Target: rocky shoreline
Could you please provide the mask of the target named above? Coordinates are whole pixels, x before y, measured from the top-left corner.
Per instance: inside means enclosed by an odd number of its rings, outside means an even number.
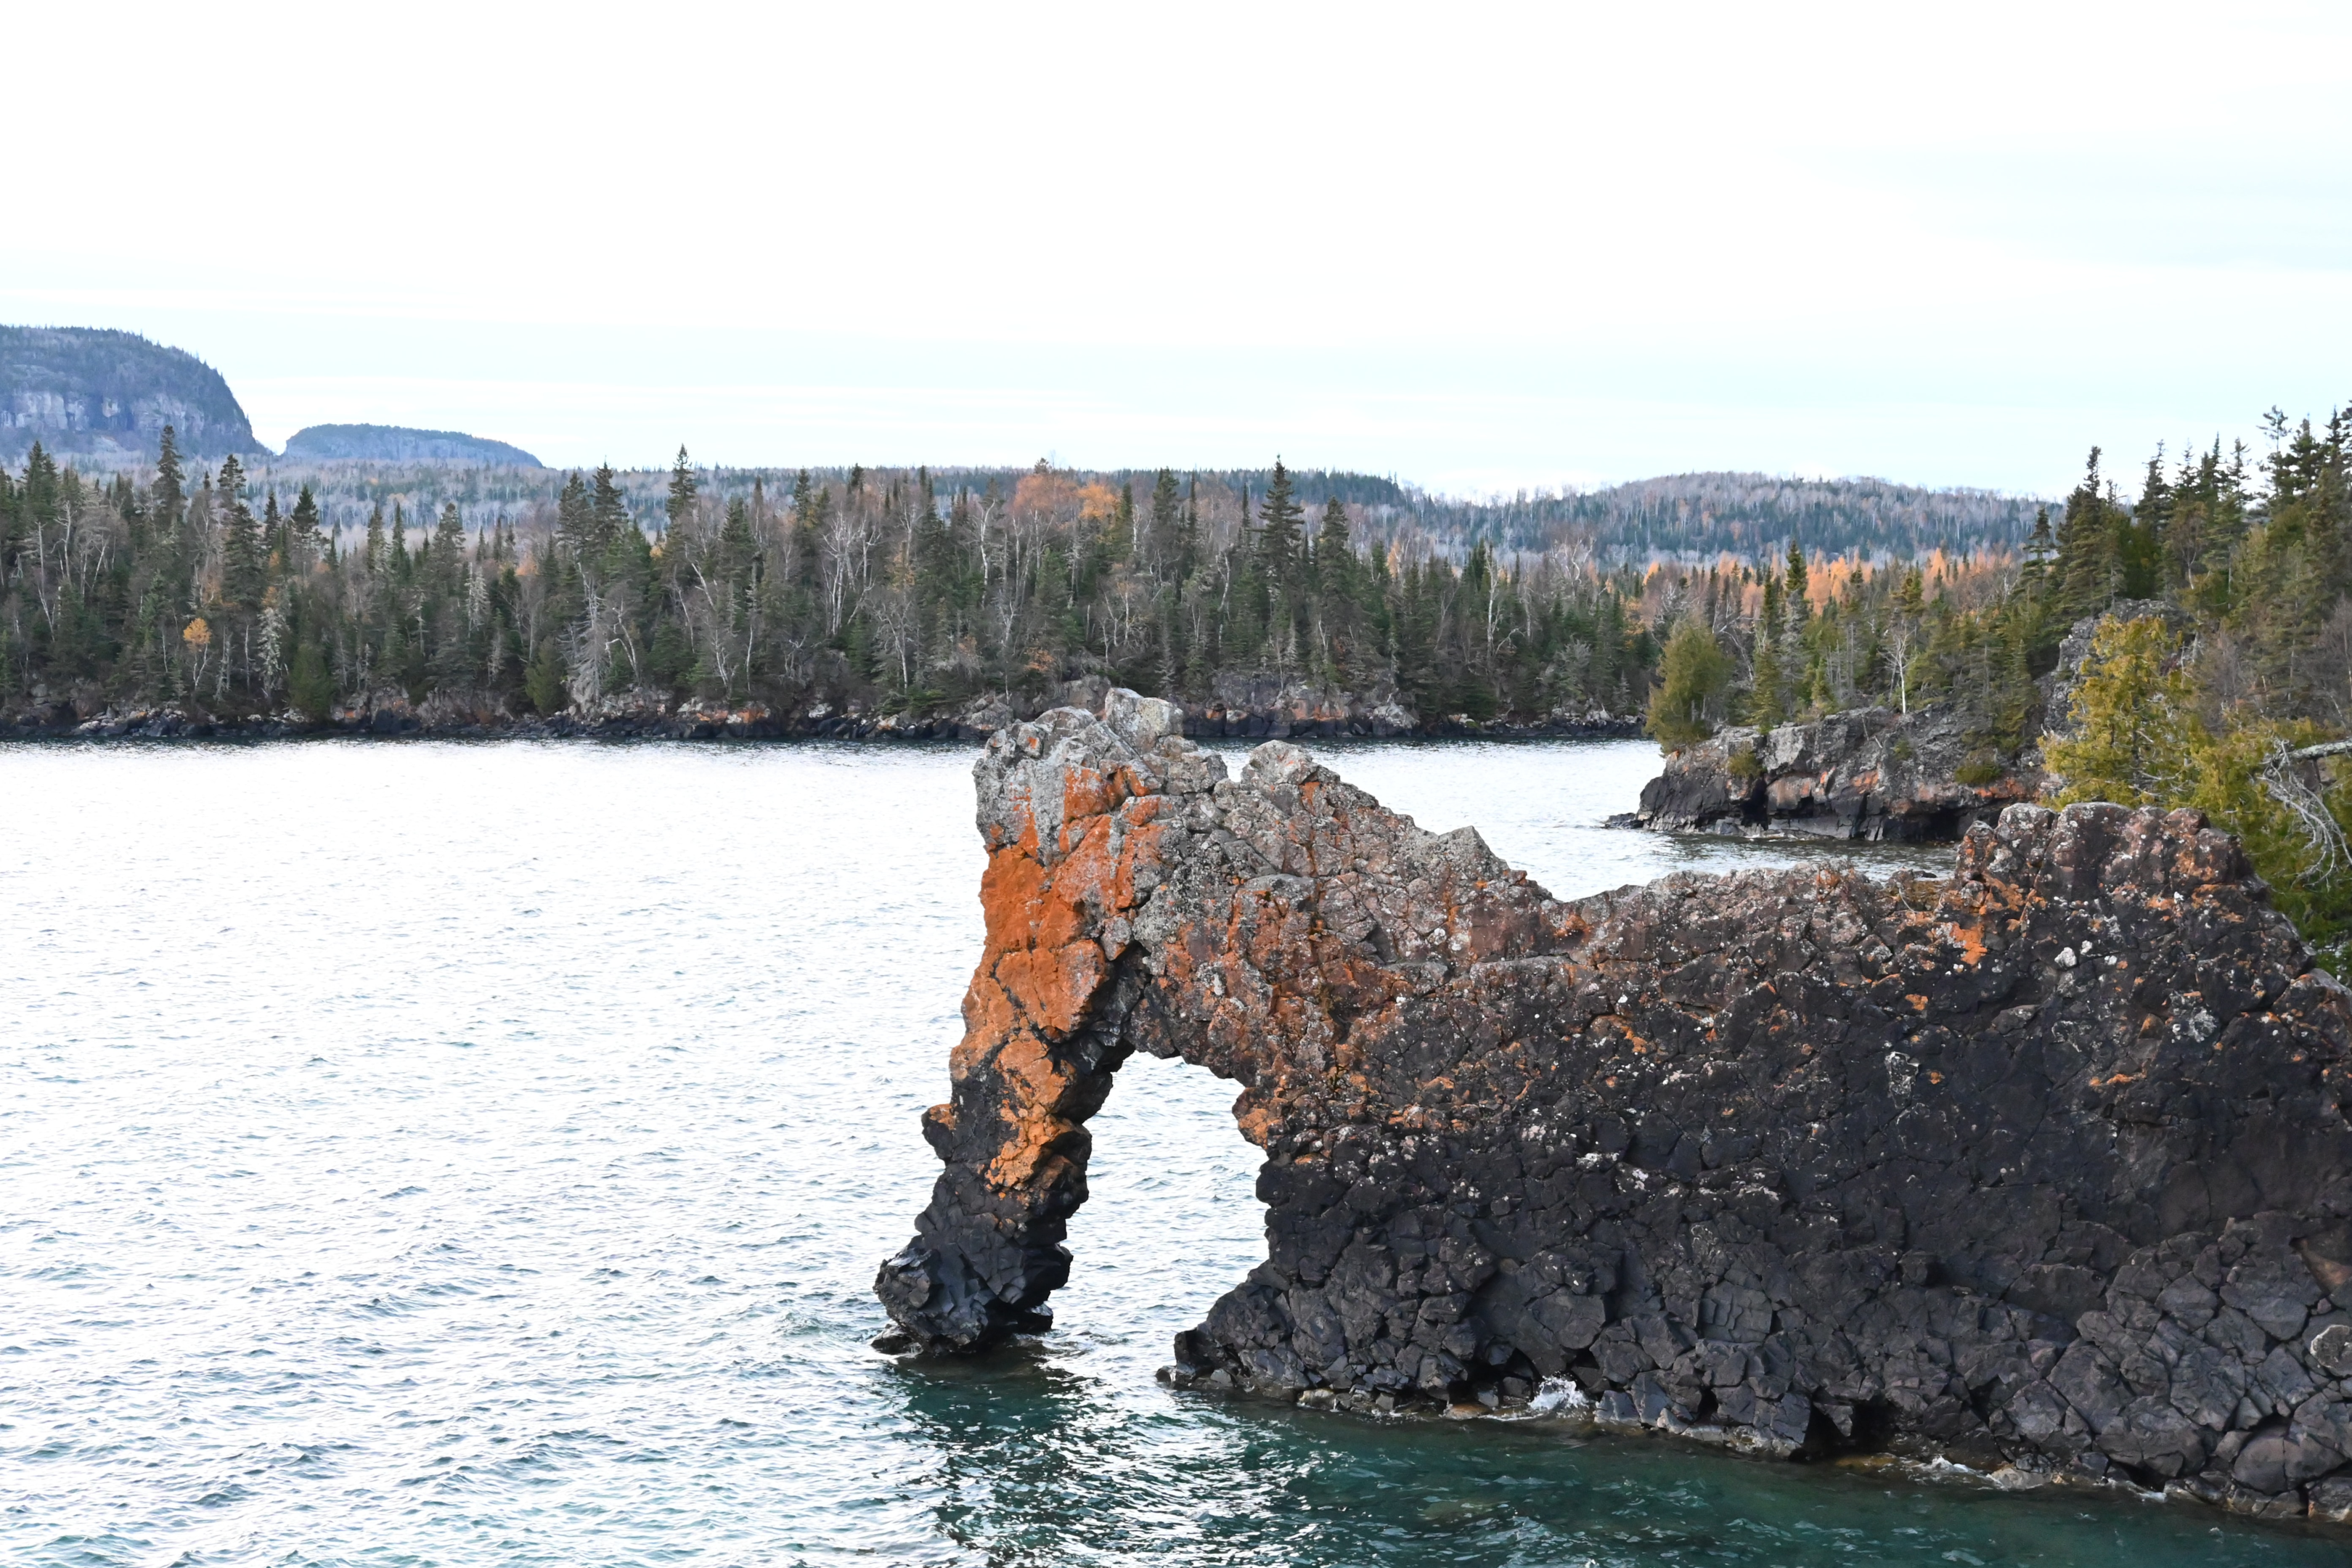
[[[2352,1521],[2352,994],[2313,963],[2233,841],[2190,814],[2014,805],[1966,830],[1952,875],[1875,881],[1849,868],[1695,876],[1561,902],[1493,856],[1473,830],[1426,834],[1286,742],[1260,745],[1239,776],[1181,736],[1174,707],[1114,691],[1097,713],[1063,709],[993,735],[977,765],[987,939],[950,1066],[951,1098],[922,1119],[943,1169],[913,1239],[878,1274],[891,1352],[970,1352],[1049,1323],[1047,1299],[1070,1273],[1066,1222],[1085,1198],[1089,1119],[1132,1051],[1181,1058],[1237,1083],[1236,1121],[1262,1150],[1268,1257],[1176,1342],[1171,1383],[1365,1412],[1517,1407],[1570,1387],[1597,1419],[1790,1458],[1853,1452],[1934,1456],[2019,1478],[2122,1481],[2263,1517]]]
[[[1727,726],[1707,740],[1667,752],[1658,776],[1644,786],[1637,810],[1610,817],[1612,826],[1745,837],[1772,836],[1890,842],[1953,842],[1977,824],[1992,824],[2009,805],[2038,799],[2049,785],[2039,746],[2042,736],[2064,730],[2075,685],[2099,627],[2107,621],[2155,616],[2179,626],[2181,613],[2162,602],[2126,600],[2075,623],[2062,641],[2054,668],[2038,679],[2026,737],[2014,752],[1991,752],[1958,703],[1931,704],[1906,712],[1865,707],[1774,727]]]
[[[1736,726],[1667,754],[1659,775],[1643,787],[1638,810],[1611,819],[1614,826],[1724,835],[1779,834],[1811,837],[1896,842],[1956,841],[1973,825],[1993,822],[2007,806],[2036,798],[2043,783],[2036,754],[1974,772],[1960,715],[1948,705],[1903,714],[1885,709],[1855,710],[1768,731]]]
[[[815,702],[787,711],[761,702],[677,701],[654,692],[627,692],[551,714],[518,713],[499,701],[434,696],[420,705],[390,689],[338,706],[323,720],[307,721],[290,712],[217,716],[193,703],[117,709],[89,701],[56,700],[0,715],[0,740],[101,741],[276,741],[320,737],[478,739],[489,738],[713,741],[983,742],[998,731],[1056,706],[1101,707],[1109,682],[1094,679],[1066,682],[1035,698],[983,697],[950,712],[883,711],[855,702]],[[1393,692],[1368,698],[1264,681],[1222,681],[1214,696],[1181,706],[1183,731],[1198,738],[1287,739],[1292,738],[1636,738],[1643,732],[1641,718],[1590,710],[1477,720],[1460,714],[1423,717]]]

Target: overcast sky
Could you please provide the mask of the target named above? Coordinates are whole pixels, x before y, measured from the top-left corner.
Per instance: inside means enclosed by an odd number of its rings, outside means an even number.
[[[268,443],[310,422],[369,421],[462,428],[517,442],[555,463],[661,463],[682,440],[703,461],[1229,466],[1288,460],[1384,472],[1456,494],[1730,468],[2063,490],[2095,440],[2130,468],[2159,442],[2254,437],[2263,408],[2320,415],[2352,394],[2352,5],[1275,6],[530,5],[30,5],[10,18],[12,182],[0,231],[0,320],[124,327],[191,350],[226,373]]]

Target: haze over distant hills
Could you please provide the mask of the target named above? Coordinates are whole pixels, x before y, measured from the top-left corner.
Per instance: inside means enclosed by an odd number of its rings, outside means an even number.
[[[287,462],[369,461],[454,463],[528,468],[544,467],[535,456],[510,444],[457,432],[364,424],[309,426],[289,438],[282,458]]]
[[[270,482],[311,482],[330,525],[357,523],[379,502],[400,498],[412,508],[435,510],[454,500],[473,526],[552,503],[562,478],[518,446],[459,432],[365,424],[313,425],[294,434],[280,458],[260,443],[224,376],[188,353],[117,330],[0,326],[0,462],[20,463],[33,442],[82,468],[111,468],[152,461],[163,426],[173,425],[183,455],[208,464],[234,452],[275,471]],[[1585,548],[1606,565],[1778,554],[1793,538],[1812,552],[1909,556],[1927,550],[2014,546],[2030,533],[2038,500],[1977,490],[1931,489],[1869,479],[1799,479],[1755,474],[1692,472],[1581,491],[1467,500],[1433,495],[1394,479],[1351,472],[1293,470],[1301,495],[1360,507],[1363,525],[1386,537],[1412,534],[1456,554],[1481,539],[1501,552]],[[1011,495],[1026,468],[934,466],[929,473],[942,496],[961,488]],[[1243,503],[1268,482],[1265,470],[1182,471]],[[647,471],[619,476],[632,508],[657,520],[667,472]],[[704,470],[720,487],[761,479],[772,498],[790,491],[793,468]],[[1122,468],[1081,476],[1149,492],[1155,470]],[[845,479],[845,468],[814,468],[819,479]]]
[[[160,345],[131,332],[100,329],[0,326],[0,458],[20,461],[35,441],[59,457],[87,457],[117,463],[153,458],[161,429],[171,424],[182,452],[202,458],[264,452],[244,411],[222,374],[184,350]]]

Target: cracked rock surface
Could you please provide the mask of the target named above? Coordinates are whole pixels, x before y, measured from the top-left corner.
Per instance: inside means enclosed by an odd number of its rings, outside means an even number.
[[[1131,1051],[1185,1058],[1239,1084],[1239,1126],[1262,1150],[1269,1257],[1177,1342],[1174,1380],[1358,1408],[1517,1399],[1572,1384],[1603,1421],[1650,1426],[1777,1455],[1879,1447],[2167,1486],[2251,1513],[2352,1520],[2352,1130],[2342,1106],[2352,1054],[2352,998],[2311,960],[2231,839],[2189,813],[2013,805],[1965,835],[1953,876],[1874,881],[1843,868],[1672,878],[1575,901],[1556,900],[1465,830],[1427,834],[1284,742],[1260,746],[1238,778],[1181,737],[1171,705],[1114,690],[1098,715],[1066,708],[994,735],[977,765],[987,939],[951,1064],[952,1098],[923,1119],[944,1168],[912,1242],[883,1266],[877,1286],[907,1348],[970,1352],[1039,1326],[1070,1265],[1064,1227],[1086,1195],[1087,1122]]]
[[[1760,832],[1814,837],[1902,842],[1954,840],[1977,822],[1991,823],[2008,805],[2032,799],[2043,780],[2038,767],[2010,770],[1973,786],[1958,777],[1972,756],[1967,721],[1957,706],[1945,703],[1904,715],[1886,709],[1860,709],[1765,731],[1736,726],[1669,754],[1624,824],[1662,830],[1733,834]]]

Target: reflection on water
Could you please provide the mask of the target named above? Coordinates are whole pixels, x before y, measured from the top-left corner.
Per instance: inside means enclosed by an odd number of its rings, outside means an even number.
[[[2344,1560],[2334,1540],[2080,1491],[2015,1497],[1885,1473],[1763,1464],[1531,1422],[1378,1422],[1171,1393],[1152,1380],[1172,1338],[1263,1255],[1254,1156],[1230,1123],[1231,1087],[1176,1063],[1133,1062],[1097,1121],[1092,1200],[1071,1230],[1077,1265],[1051,1336],[974,1361],[904,1366],[874,1355],[873,1268],[905,1237],[935,1171],[915,1116],[938,1097],[979,931],[967,751],[327,743],[268,749],[0,747],[0,1562],[38,1564],[908,1563],[2320,1563]],[[1690,868],[1783,864],[1836,850],[1612,833],[1655,756],[1637,744],[1333,746],[1338,770],[1440,830],[1467,823],[1563,897]],[[1870,866],[1941,865],[1948,851],[1865,851]]]

